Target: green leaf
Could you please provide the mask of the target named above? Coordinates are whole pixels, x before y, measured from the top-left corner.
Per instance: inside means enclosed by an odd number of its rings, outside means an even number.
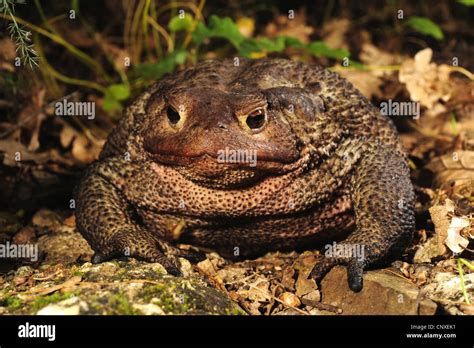
[[[443,33],[439,26],[433,22],[429,19],[424,17],[413,16],[408,18],[407,25],[416,31],[422,34],[430,36],[438,40],[442,40],[444,37]]]
[[[122,104],[116,99],[109,94],[106,93],[104,97],[103,104],[103,109],[107,111],[117,111],[122,109]]]
[[[182,64],[186,61],[187,57],[187,53],[184,49],[180,49],[173,52],[155,63],[145,63],[136,65],[134,69],[134,73],[139,76],[144,78],[151,79],[158,79],[167,73],[171,73],[175,70],[177,65]]]
[[[110,96],[119,101],[127,99],[130,95],[130,91],[129,86],[128,86],[124,84],[115,84],[108,87],[107,90],[106,95],[108,91],[109,95],[110,93]]]
[[[301,49],[305,48],[305,44],[302,43],[299,39],[291,37],[286,37],[285,35],[285,42],[288,47],[292,47],[297,49]]]
[[[108,87],[105,92],[104,97],[103,106],[104,110],[109,111],[116,111],[122,109],[122,105],[120,101],[126,100],[130,95],[130,89],[128,85],[122,84],[113,84]]]
[[[246,39],[240,32],[237,25],[231,18],[227,17],[221,18],[213,14],[210,18],[208,27],[202,22],[198,23],[195,31],[192,36],[195,44],[199,45],[203,43],[205,39],[210,38],[222,38],[228,40],[235,48],[239,49],[241,43]]]
[[[262,50],[257,40],[252,38],[250,38],[243,41],[242,41],[238,48],[238,50],[239,54],[245,57],[250,57],[252,52],[261,52]]]
[[[285,37],[278,37],[273,40],[271,40],[267,38],[262,38],[257,41],[259,48],[264,51],[269,52],[281,52],[285,49],[286,45],[286,42]]]
[[[168,24],[168,26],[169,30],[173,32],[182,31],[187,31],[191,30],[193,21],[193,19],[192,15],[185,13],[184,17],[183,18],[179,17],[179,15],[172,18]]]
[[[324,56],[325,57],[337,59],[342,59],[350,56],[350,52],[346,49],[333,49],[327,46],[327,44],[322,41],[314,41],[307,46],[307,49],[314,55],[318,57]]]
[[[331,49],[323,41],[317,41],[307,45],[295,38],[283,36],[276,37],[275,39],[262,38],[258,39],[252,38],[245,38],[240,32],[236,23],[231,18],[227,17],[221,18],[215,15],[210,17],[208,27],[202,22],[197,23],[196,30],[192,33],[193,42],[199,46],[207,39],[212,38],[221,38],[229,41],[242,56],[248,57],[252,57],[252,53],[269,52],[282,52],[285,48],[290,46],[299,49],[306,49],[317,56],[324,56],[339,59],[350,56],[350,52],[345,49]]]
[[[466,6],[474,6],[474,0],[458,0],[458,2]]]

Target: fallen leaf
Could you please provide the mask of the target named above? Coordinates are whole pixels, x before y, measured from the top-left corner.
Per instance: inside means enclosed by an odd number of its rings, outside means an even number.
[[[384,97],[383,96],[380,88],[383,82],[381,78],[374,75],[371,71],[353,70],[348,70],[342,69],[338,71],[340,75],[344,77],[348,80],[366,97],[370,99],[374,96],[380,98]]]
[[[12,61],[16,56],[16,52],[15,45],[11,39],[9,38],[4,38],[0,40],[0,59],[6,61]]]
[[[255,302],[265,302],[271,299],[272,295],[269,289],[269,283],[267,279],[261,276],[259,276],[256,280],[250,283],[244,283],[250,288],[247,290],[243,288],[238,290],[237,293],[242,297]]]
[[[51,211],[53,210],[43,209],[39,209],[34,215],[32,219],[32,223],[33,225],[41,228],[50,229],[54,230],[60,226],[61,226],[61,219],[56,212]]]
[[[70,216],[63,221],[64,225],[68,226],[69,227],[76,227],[76,222],[75,215],[72,215]]]
[[[12,241],[13,243],[18,244],[26,244],[31,243],[31,242],[35,237],[35,230],[29,226],[25,227],[24,227],[13,236]]]
[[[81,134],[77,134],[74,140],[72,150],[72,155],[79,161],[86,164],[98,159],[102,146],[97,146],[91,143],[87,138],[87,137]]]
[[[66,148],[70,146],[76,136],[78,132],[73,128],[66,124],[65,124],[62,129],[60,133],[60,142],[63,148]]]
[[[435,234],[425,243],[420,246],[416,252],[414,258],[414,263],[424,263],[431,262],[431,259],[449,255],[449,251],[456,253],[460,253],[466,248],[469,243],[468,239],[469,235],[461,235],[461,231],[470,226],[470,220],[466,217],[453,216],[456,207],[453,201],[446,199],[443,205],[439,204],[428,209],[435,227]]]
[[[429,263],[434,258],[446,255],[448,250],[444,244],[447,236],[447,231],[449,227],[450,220],[447,214],[454,211],[454,203],[447,198],[444,205],[437,205],[430,208],[429,211],[432,220],[435,226],[435,234],[425,243],[418,247],[414,257],[414,263]]]
[[[326,45],[333,49],[345,48],[347,49],[349,48],[346,41],[345,34],[349,31],[351,24],[351,20],[344,18],[337,18],[325,22],[321,31],[321,35]]]
[[[292,37],[297,39],[303,43],[307,44],[311,41],[310,37],[314,31],[313,27],[306,25],[306,16],[304,11],[300,11],[294,14],[294,18],[290,19],[287,15],[280,15],[276,17],[275,21],[268,24],[265,28],[264,32],[264,36],[270,38],[274,38],[277,36],[285,36]]]
[[[432,51],[429,47],[415,54],[414,59],[409,59],[402,63],[399,73],[399,81],[405,84],[412,100],[417,102],[431,110],[437,103],[448,101],[451,97],[451,89],[450,74],[451,70],[448,65],[431,63]]]
[[[288,266],[283,269],[281,284],[288,290],[293,290],[294,288],[295,283],[295,279],[293,278],[295,273],[295,269],[290,266]]]
[[[433,185],[442,189],[451,191],[451,194],[459,194],[467,196],[471,195],[474,188],[474,151],[457,150],[447,154],[435,158],[424,168],[434,173]]]
[[[456,216],[452,218],[451,222],[447,231],[447,236],[445,242],[444,242],[452,252],[457,253],[461,253],[469,245],[469,240],[461,235],[461,232],[464,228],[469,227],[470,223],[468,217],[456,217]]]
[[[364,43],[361,48],[361,53],[360,51],[359,58],[362,63],[369,65],[386,66],[396,65],[401,64],[404,59],[402,56],[385,51],[377,47],[370,43]],[[384,76],[389,75],[393,73],[392,71],[388,71],[384,69],[375,69],[370,71],[373,75],[378,76]]]

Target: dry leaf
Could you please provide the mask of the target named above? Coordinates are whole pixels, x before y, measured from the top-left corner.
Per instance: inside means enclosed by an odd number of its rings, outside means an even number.
[[[415,263],[422,263],[429,262],[434,258],[448,255],[448,250],[454,253],[460,253],[468,246],[469,242],[466,237],[470,237],[470,235],[463,236],[461,233],[466,228],[470,226],[470,220],[466,217],[453,216],[455,210],[455,206],[454,202],[447,198],[444,205],[436,205],[430,208],[429,211],[432,220],[435,226],[435,235],[425,243],[420,246],[415,255],[414,260]]]
[[[461,231],[470,225],[468,217],[453,217],[447,231],[447,237],[444,243],[452,252],[457,253],[461,253],[467,247],[469,243],[468,239],[461,236]]]
[[[74,140],[72,150],[72,155],[78,160],[83,163],[90,163],[98,159],[102,146],[94,146],[85,136],[81,134],[77,134]]]
[[[60,134],[60,142],[64,149],[65,148],[69,147],[77,133],[73,128],[66,124],[64,124],[64,126],[61,131]]]
[[[432,220],[435,226],[435,234],[425,243],[420,246],[416,252],[414,258],[414,263],[429,263],[433,258],[446,255],[448,250],[444,244],[447,236],[447,231],[449,227],[450,221],[448,214],[454,211],[454,203],[447,198],[444,205],[437,205],[430,208],[429,211]]]
[[[300,11],[295,14],[293,19],[288,18],[288,16],[284,15],[280,15],[276,17],[275,21],[268,24],[265,28],[264,32],[264,36],[269,38],[273,38],[277,36],[287,36],[295,38],[306,44],[310,42],[310,36],[313,34],[314,30],[311,26],[306,25],[306,16],[304,11]]]
[[[403,61],[403,57],[399,55],[390,53],[379,48],[370,43],[363,43],[359,57],[362,63],[369,65],[385,66],[398,65]],[[383,69],[375,69],[370,71],[373,75],[379,77],[389,75],[393,73],[392,71],[388,71]]]
[[[374,96],[382,99],[382,93],[380,89],[382,82],[381,78],[376,76],[369,71],[351,70],[346,70],[342,69],[339,73],[341,75],[351,82],[362,94],[370,100]]]
[[[321,33],[323,40],[327,46],[333,49],[345,48],[347,49],[349,48],[346,41],[345,36],[349,29],[351,25],[351,21],[347,19],[343,18],[339,18],[328,21],[324,24]]]
[[[4,38],[0,40],[0,60],[7,61],[12,61],[16,56],[15,44],[13,42],[10,38]]]
[[[429,109],[431,109],[438,103],[442,101],[445,102],[451,98],[450,67],[446,65],[437,65],[434,63],[430,63],[432,56],[432,51],[429,47],[415,54],[414,59],[410,59],[404,62],[401,67],[399,73],[399,81],[405,84],[410,96],[411,100],[418,102]]]
[[[245,37],[248,38],[252,37],[255,27],[255,21],[253,18],[247,17],[242,17],[237,20],[236,24],[238,28],[240,33]]]
[[[293,290],[294,288],[295,283],[295,279],[293,278],[295,273],[295,269],[293,267],[289,266],[288,266],[283,269],[281,283],[285,288],[289,290]]]
[[[437,187],[451,190],[452,194],[459,194],[465,196],[469,196],[474,191],[474,151],[467,151],[460,150],[435,158],[424,167],[434,173],[434,185]]]
[[[245,268],[235,267],[228,267],[223,269],[222,269],[217,272],[218,276],[226,283],[232,282],[233,283],[245,277],[246,270]]]
[[[257,302],[264,302],[268,301],[272,298],[272,294],[269,290],[269,283],[267,279],[261,276],[259,276],[256,280],[250,283],[245,283],[249,288],[248,290],[242,289],[244,288],[238,290],[237,293],[244,298]]]

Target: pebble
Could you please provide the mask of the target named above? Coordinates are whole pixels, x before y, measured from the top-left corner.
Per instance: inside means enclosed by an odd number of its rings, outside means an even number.
[[[301,305],[301,301],[300,300],[297,296],[292,293],[288,292],[284,292],[279,298],[282,302],[288,306],[294,307],[298,307]]]

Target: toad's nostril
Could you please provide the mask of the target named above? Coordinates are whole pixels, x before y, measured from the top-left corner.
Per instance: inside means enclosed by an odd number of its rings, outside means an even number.
[[[226,125],[222,123],[218,123],[218,128],[223,129],[227,129],[227,126]]]

